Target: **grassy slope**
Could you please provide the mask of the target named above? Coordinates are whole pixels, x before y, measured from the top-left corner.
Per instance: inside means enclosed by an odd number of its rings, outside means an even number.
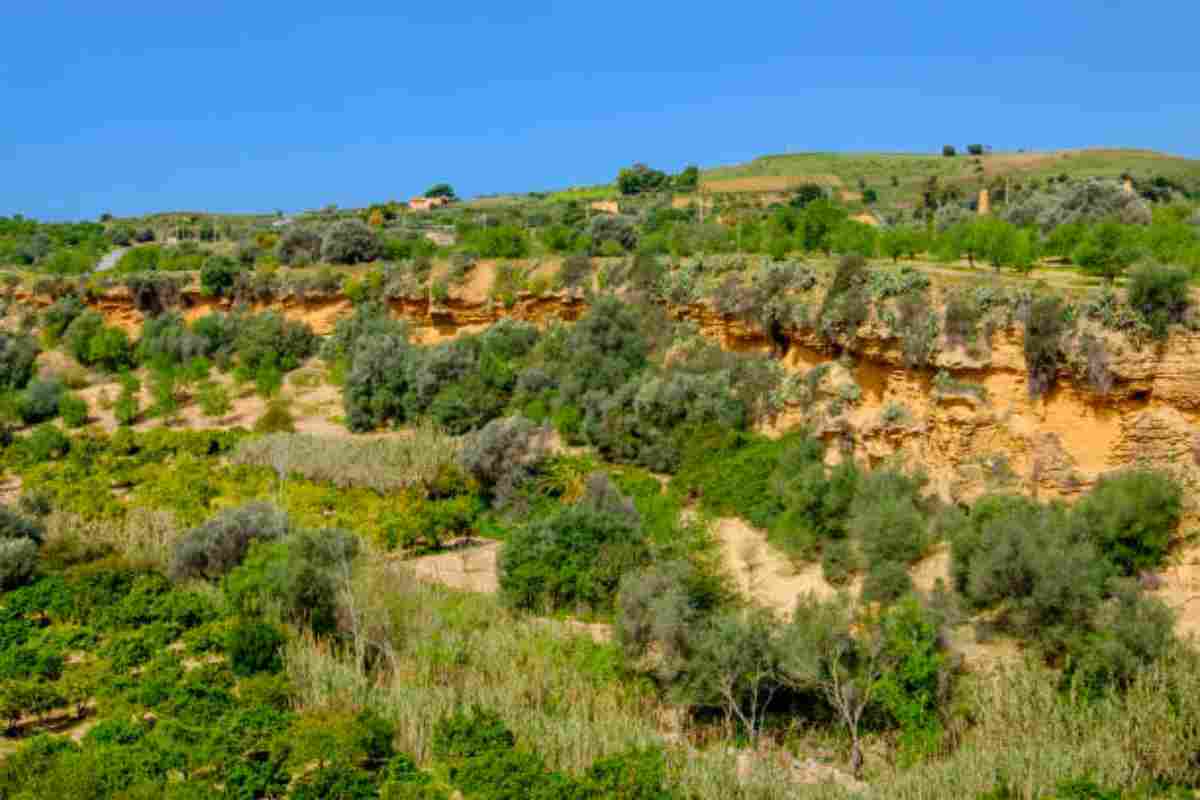
[[[855,190],[860,177],[879,192],[881,204],[915,201],[928,176],[937,176],[941,181],[973,188],[979,185],[981,177],[989,181],[994,177],[1009,176],[1018,180],[1067,174],[1072,177],[1119,177],[1123,172],[1145,178],[1161,175],[1174,178],[1200,180],[1200,161],[1145,150],[1127,149],[1085,149],[1035,153],[996,153],[977,158],[961,154],[953,158],[931,155],[888,153],[810,153],[763,156],[748,163],[706,170],[702,179],[709,189],[719,191],[723,181],[738,179],[821,176],[836,176],[847,189]],[[891,185],[893,176],[900,182],[898,188]],[[982,174],[977,171],[976,162],[983,166]]]
[[[797,185],[809,179],[826,185],[840,183],[846,190],[857,191],[859,177],[879,192],[881,206],[915,202],[929,176],[936,176],[942,181],[975,190],[982,179],[1009,176],[1016,180],[1065,175],[1073,177],[1118,177],[1125,172],[1142,178],[1161,176],[1200,182],[1200,161],[1147,150],[1111,148],[1090,148],[1032,153],[995,153],[976,158],[963,153],[953,159],[936,154],[886,153],[879,152],[811,153],[766,155],[745,163],[702,170],[702,182],[711,191],[779,191],[781,178],[794,178]],[[588,187],[577,187],[549,194],[549,200],[592,200],[618,196],[614,183]],[[752,179],[766,179],[756,188]],[[894,177],[899,185],[891,185]]]

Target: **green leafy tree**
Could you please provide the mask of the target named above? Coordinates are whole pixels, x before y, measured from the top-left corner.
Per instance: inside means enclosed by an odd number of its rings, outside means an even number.
[[[1134,237],[1128,227],[1113,221],[1105,221],[1090,228],[1072,254],[1072,260],[1086,272],[1108,280],[1113,281],[1141,256]]]
[[[139,379],[131,373],[126,373],[121,376],[121,391],[114,405],[114,415],[120,425],[126,426],[134,424],[140,416],[140,394],[141,384]]]
[[[675,190],[679,192],[688,193],[696,191],[699,185],[699,168],[694,165],[689,165],[673,179],[673,186]]]
[[[1182,513],[1183,492],[1179,484],[1171,477],[1151,470],[1131,470],[1102,478],[1096,485],[1073,509],[1072,522],[1080,527],[1081,536],[1093,541],[1101,552],[1127,576],[1158,567],[1163,561]]]
[[[212,297],[223,297],[233,289],[237,275],[240,271],[238,263],[231,258],[226,256],[214,255],[205,260],[200,277],[202,294]]]
[[[630,167],[621,169],[617,177],[617,186],[623,195],[636,195],[661,191],[671,186],[671,178],[666,173],[651,168],[644,164],[638,163]]]
[[[430,187],[425,193],[425,198],[436,198],[443,197],[452,200],[456,198],[455,192],[452,186],[447,183],[439,183]]]

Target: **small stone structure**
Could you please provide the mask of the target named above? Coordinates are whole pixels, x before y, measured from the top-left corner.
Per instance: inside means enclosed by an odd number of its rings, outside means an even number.
[[[620,207],[618,201],[612,200],[601,200],[599,201],[594,201],[590,203],[590,210],[608,214],[616,215],[620,213]]]

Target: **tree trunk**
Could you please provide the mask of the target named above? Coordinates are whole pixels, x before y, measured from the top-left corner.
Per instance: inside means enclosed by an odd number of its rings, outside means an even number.
[[[856,780],[861,780],[864,761],[860,741],[856,734],[852,738],[851,762],[852,774]]]

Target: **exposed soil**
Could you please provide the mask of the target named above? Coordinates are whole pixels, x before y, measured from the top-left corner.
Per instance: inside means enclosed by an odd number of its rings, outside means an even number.
[[[790,560],[770,544],[764,534],[738,518],[727,517],[716,520],[713,526],[713,533],[721,548],[722,561],[741,593],[767,608],[783,614],[790,614],[798,598],[806,594],[812,594],[823,599],[835,596],[839,590],[824,579],[820,564],[809,564],[797,569]],[[856,593],[859,587],[857,579],[848,589]]]

